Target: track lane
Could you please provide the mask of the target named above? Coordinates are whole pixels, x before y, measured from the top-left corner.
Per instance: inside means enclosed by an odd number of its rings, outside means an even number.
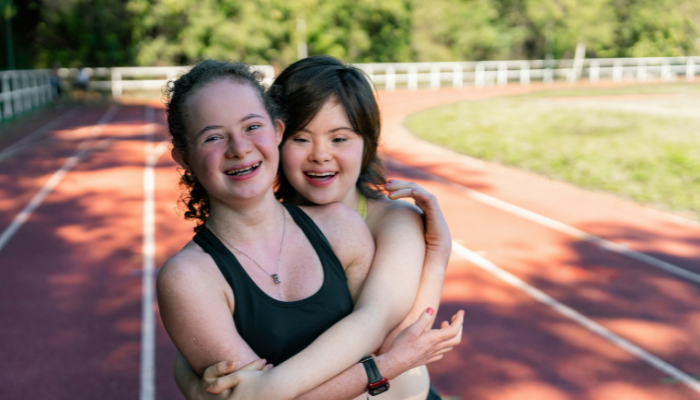
[[[90,398],[119,399],[136,397],[138,393],[141,312],[141,284],[131,271],[140,267],[138,256],[142,221],[143,121],[143,107],[125,107],[103,135],[115,140],[107,150],[92,154],[74,168],[55,189],[0,254],[0,261],[6,278],[2,282],[0,326],[11,327],[0,331],[3,358],[1,364],[0,398],[86,399]]]

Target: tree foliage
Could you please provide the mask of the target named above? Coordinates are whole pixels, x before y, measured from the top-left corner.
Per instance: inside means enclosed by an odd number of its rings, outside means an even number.
[[[283,67],[297,59],[297,45],[306,41],[309,54],[329,54],[349,62],[383,62],[518,59],[571,58],[577,43],[585,42],[588,57],[624,57],[692,55],[700,53],[696,40],[699,36],[700,0],[311,0],[30,0],[34,7],[20,7],[15,21],[25,20],[19,49],[32,56],[23,58],[24,67],[45,67],[57,60],[68,66],[170,65],[191,63],[201,58],[234,59],[254,64],[273,63]],[[26,23],[30,10],[37,20]],[[298,29],[299,20],[304,20],[306,29]]]

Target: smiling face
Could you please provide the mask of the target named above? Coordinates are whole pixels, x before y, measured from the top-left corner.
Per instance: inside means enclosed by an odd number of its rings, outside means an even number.
[[[249,84],[242,84],[225,79],[212,82],[199,89],[187,99],[186,106],[189,116],[187,120],[187,155],[176,149],[173,150],[173,157],[182,167],[192,171],[208,193],[212,204],[242,201],[257,199],[271,191],[279,160],[279,152],[277,146],[281,140],[284,125],[279,121],[272,122],[259,94]]]
[[[296,201],[304,200],[316,204],[327,204],[335,202],[341,202],[354,208],[357,204],[359,193],[355,186],[361,170],[364,144],[363,139],[353,128],[343,107],[333,97],[327,101],[308,125],[288,138],[281,147],[282,165],[286,178],[296,191],[297,195],[304,198]]]

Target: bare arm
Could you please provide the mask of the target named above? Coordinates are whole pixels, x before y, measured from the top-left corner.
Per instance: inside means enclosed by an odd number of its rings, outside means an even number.
[[[444,321],[440,330],[431,330],[434,310],[429,309],[421,315],[420,319],[403,331],[395,340],[390,350],[386,353],[375,358],[377,367],[383,376],[390,380],[394,379],[404,372],[419,366],[441,359],[444,353],[450,351],[452,347],[460,343],[461,338],[464,312],[460,310],[452,319],[452,325]],[[295,399],[300,400],[343,400],[352,399],[365,392],[368,383],[366,373],[363,366],[358,363],[349,368],[340,375]],[[235,386],[239,378],[237,372],[229,375],[219,374],[220,378],[215,380],[210,391],[214,393],[224,392],[225,388]],[[213,373],[217,366],[211,366]]]
[[[420,284],[415,302],[407,317],[387,337],[378,354],[388,351],[397,335],[410,325],[417,321],[423,311],[429,307],[438,310],[447,267],[451,252],[451,236],[448,227],[435,196],[413,182],[407,182],[396,180],[390,180],[386,187],[390,191],[389,198],[394,199],[411,197],[415,200],[415,204],[423,211],[425,218],[425,230],[426,253],[421,276]]]

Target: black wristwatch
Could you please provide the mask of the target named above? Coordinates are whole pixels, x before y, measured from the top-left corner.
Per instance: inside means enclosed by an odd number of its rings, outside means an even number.
[[[374,396],[385,392],[389,390],[390,386],[388,379],[382,377],[378,369],[372,356],[368,356],[359,361],[363,364],[368,377],[368,382],[367,391],[369,395]]]

